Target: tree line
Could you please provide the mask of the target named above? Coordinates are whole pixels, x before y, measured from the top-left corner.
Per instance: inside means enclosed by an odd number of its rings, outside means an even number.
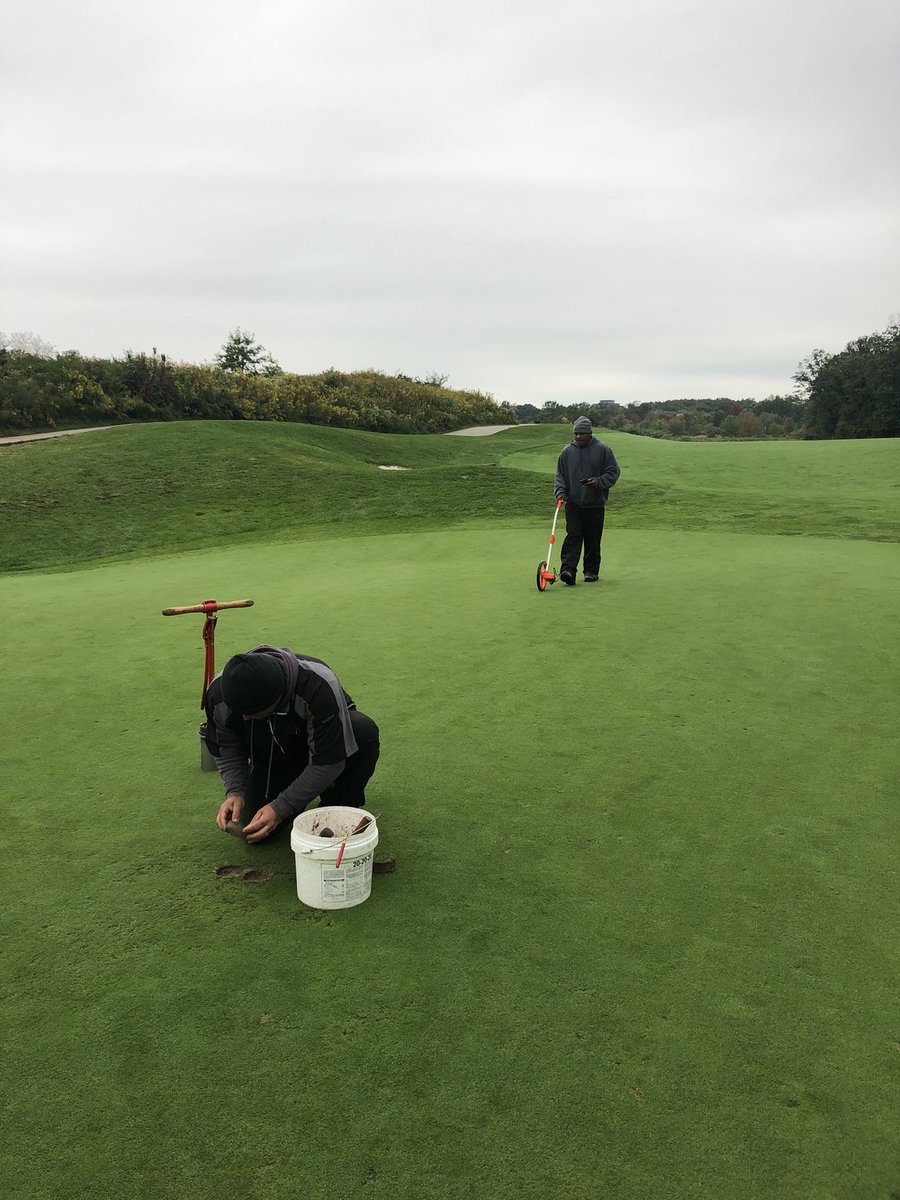
[[[639,435],[668,439],[713,439],[802,438],[806,436],[806,401],[797,397],[772,395],[760,402],[750,399],[735,401],[729,398],[681,399],[655,403],[635,403],[623,406],[609,402],[590,405],[580,404],[564,406],[551,402],[538,409],[531,405],[519,405],[515,409],[519,422],[554,423],[570,423],[581,415],[587,415],[595,426]]]
[[[859,438],[900,436],[900,322],[894,320],[884,331],[858,338],[836,355],[818,349],[800,363],[794,377],[795,395],[771,395],[763,399],[700,398],[620,405],[614,403],[521,405],[498,404],[489,393],[447,388],[445,375],[432,374],[424,380],[370,370],[346,373],[331,369],[312,375],[287,374],[251,334],[235,329],[212,364],[169,363],[166,354],[126,352],[123,358],[90,358],[73,351],[58,353],[34,334],[0,334],[0,430],[11,433],[49,430],[88,424],[185,419],[281,420],[385,432],[418,433],[444,432],[478,424],[567,423],[586,413],[596,426],[660,438]]]
[[[794,395],[770,395],[765,400],[720,398],[670,400],[660,403],[636,403],[623,406],[610,402],[568,405],[549,402],[541,408],[527,404],[515,407],[518,422],[565,423],[587,414],[595,425],[652,437],[685,439],[830,438],[900,437],[900,323],[893,321],[884,331],[853,340],[841,353],[830,355],[820,348],[800,363],[793,377],[796,387]]]
[[[849,343],[842,352],[831,356],[819,348],[800,364],[794,378],[799,393],[807,399],[807,431],[814,438],[900,437],[900,321],[894,319],[884,331],[861,337]]]
[[[346,373],[331,369],[312,375],[289,374],[268,361],[260,371],[225,367],[219,363],[199,365],[170,362],[165,354],[128,352],[120,359],[87,358],[74,351],[52,355],[0,345],[0,429],[7,433],[30,432],[98,424],[211,419],[296,422],[397,433],[445,432],[474,425],[516,423],[510,406],[497,404],[489,394],[446,387],[440,377],[425,381],[402,375],[391,376],[373,370]]]

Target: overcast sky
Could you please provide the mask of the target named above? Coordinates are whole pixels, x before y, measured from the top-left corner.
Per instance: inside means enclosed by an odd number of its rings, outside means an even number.
[[[788,392],[798,362],[818,346],[834,352],[900,314],[900,3],[896,0],[259,0],[160,0],[136,6],[110,0],[6,0],[0,42],[0,331],[31,331],[57,347],[105,357],[157,347],[175,360],[210,362],[234,327],[252,331],[286,370],[307,373],[329,368],[448,375],[450,386],[479,389],[510,403],[638,402],[702,396],[756,397]]]

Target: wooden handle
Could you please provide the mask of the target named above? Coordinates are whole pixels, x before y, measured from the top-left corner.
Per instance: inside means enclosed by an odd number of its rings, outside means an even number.
[[[251,598],[228,602],[218,602],[213,600],[207,601],[202,604],[184,607],[173,607],[162,610],[162,615],[167,616],[191,613],[207,613],[227,609],[253,606],[254,602]]]

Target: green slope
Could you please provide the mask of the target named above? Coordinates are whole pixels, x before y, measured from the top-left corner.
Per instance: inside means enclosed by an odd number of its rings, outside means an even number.
[[[730,530],[900,540],[900,439],[826,442],[676,442],[598,431],[613,447],[624,474],[612,498],[624,524],[701,529],[721,528]],[[547,471],[559,441],[539,427],[540,444],[503,457],[503,465],[533,472]]]
[[[104,559],[287,536],[386,531],[401,521],[413,528],[441,528],[461,522],[550,522],[555,458],[569,438],[567,426],[524,427],[485,437],[383,435],[309,426],[223,422],[134,426],[0,449],[0,571],[58,567]],[[626,528],[682,528],[852,537],[900,540],[900,441],[713,443],[673,443],[608,433],[624,473],[611,498],[611,519]],[[403,466],[405,471],[381,470],[382,466]]]

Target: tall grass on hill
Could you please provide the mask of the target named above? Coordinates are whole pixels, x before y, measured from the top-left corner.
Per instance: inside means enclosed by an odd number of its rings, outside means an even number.
[[[520,427],[484,438],[383,434],[279,423],[189,422],[121,427],[84,436],[0,447],[0,572],[52,568],[111,558],[300,536],[330,536],[385,531],[401,520],[410,528],[442,528],[462,522],[548,522],[552,510],[554,461],[569,437],[568,429],[550,426]],[[671,443],[597,431],[611,443],[622,467],[622,478],[611,494],[609,519],[624,528],[680,528],[900,540],[900,441],[736,443]]]

